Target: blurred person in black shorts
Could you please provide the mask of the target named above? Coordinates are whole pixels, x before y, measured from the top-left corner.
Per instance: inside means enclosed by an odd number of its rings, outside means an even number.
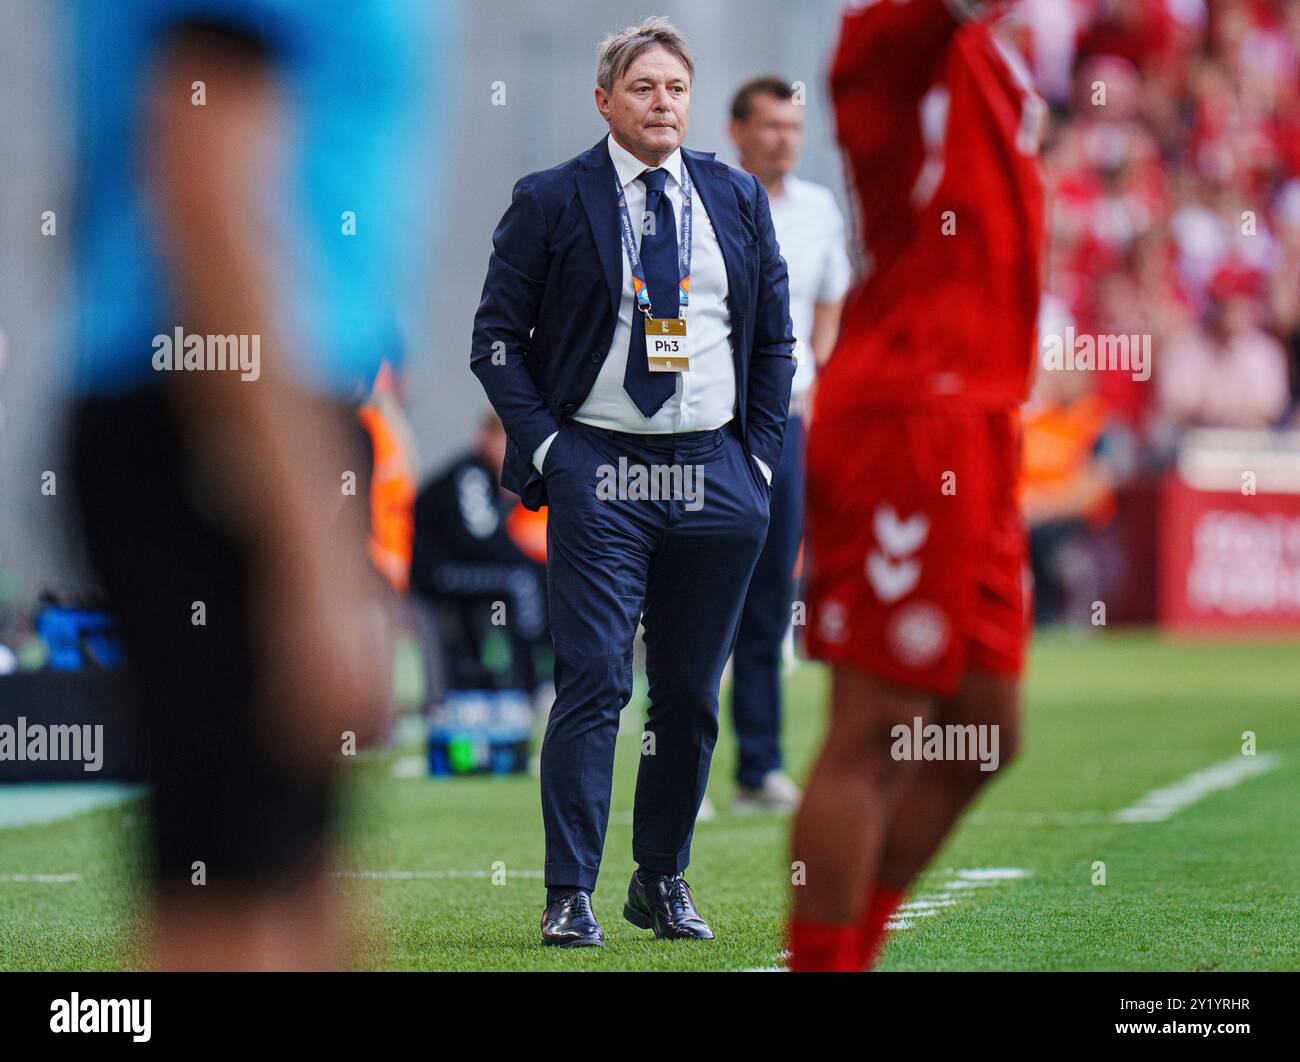
[[[411,176],[415,90],[427,71],[439,4],[246,0],[140,0],[127,6],[84,5],[77,26],[80,49],[75,401],[69,438],[74,485],[88,551],[123,625],[131,669],[150,735],[157,961],[166,968],[329,968],[344,959],[328,864],[334,778],[342,757],[381,725],[391,662],[376,615],[377,577],[366,561],[366,469],[351,402],[399,345],[390,298],[420,210]]]

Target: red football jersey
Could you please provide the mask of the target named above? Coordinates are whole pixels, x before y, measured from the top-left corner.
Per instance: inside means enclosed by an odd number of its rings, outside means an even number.
[[[957,403],[966,408],[1012,407],[1026,399],[1035,351],[1043,224],[1043,190],[1037,153],[1047,112],[1020,57],[993,37],[985,23],[964,13],[981,5],[971,0],[873,0],[847,9],[830,79],[838,132],[856,197],[865,275],[847,299],[840,338],[818,384],[817,417],[849,416],[866,408]]]

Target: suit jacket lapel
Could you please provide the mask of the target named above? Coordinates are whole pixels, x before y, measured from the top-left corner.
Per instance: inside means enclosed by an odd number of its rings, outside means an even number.
[[[576,174],[579,194],[591,227],[605,275],[612,314],[617,318],[623,290],[623,248],[619,225],[615,185],[617,175],[603,138],[583,156],[583,168]],[[710,219],[722,253],[730,291],[729,308],[734,318],[743,316],[748,300],[748,285],[739,233],[743,231],[736,197],[722,165],[711,155],[683,149],[682,156]]]
[[[617,321],[623,285],[623,245],[620,233],[615,185],[617,175],[604,138],[584,155],[584,167],[576,174],[580,197],[591,227],[605,275],[612,313]]]
[[[683,149],[683,157],[710,220],[723,256],[729,291],[729,309],[735,326],[736,318],[741,317],[748,302],[748,285],[740,236],[743,231],[738,204],[724,165],[716,161],[712,154],[689,152]]]

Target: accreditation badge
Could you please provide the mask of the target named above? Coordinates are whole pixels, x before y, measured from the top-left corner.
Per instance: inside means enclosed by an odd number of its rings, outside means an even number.
[[[658,318],[644,316],[648,370],[652,372],[689,372],[689,349],[687,343],[686,321],[684,317]]]

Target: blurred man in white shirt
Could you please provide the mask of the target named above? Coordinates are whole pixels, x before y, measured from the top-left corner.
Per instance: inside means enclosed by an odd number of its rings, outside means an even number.
[[[802,534],[803,512],[804,417],[819,363],[828,357],[837,337],[841,309],[851,272],[845,247],[843,218],[829,189],[794,176],[804,134],[804,110],[789,84],[777,77],[760,77],[743,84],[733,99],[730,133],[738,151],[740,167],[758,177],[767,192],[777,239],[789,270],[790,313],[796,340],[796,368],[783,453],[774,477],[768,537],[749,587],[733,658],[732,710],[740,751],[734,811],[793,811],[800,792],[783,770],[780,745],[782,645],[791,621],[795,566]]]

